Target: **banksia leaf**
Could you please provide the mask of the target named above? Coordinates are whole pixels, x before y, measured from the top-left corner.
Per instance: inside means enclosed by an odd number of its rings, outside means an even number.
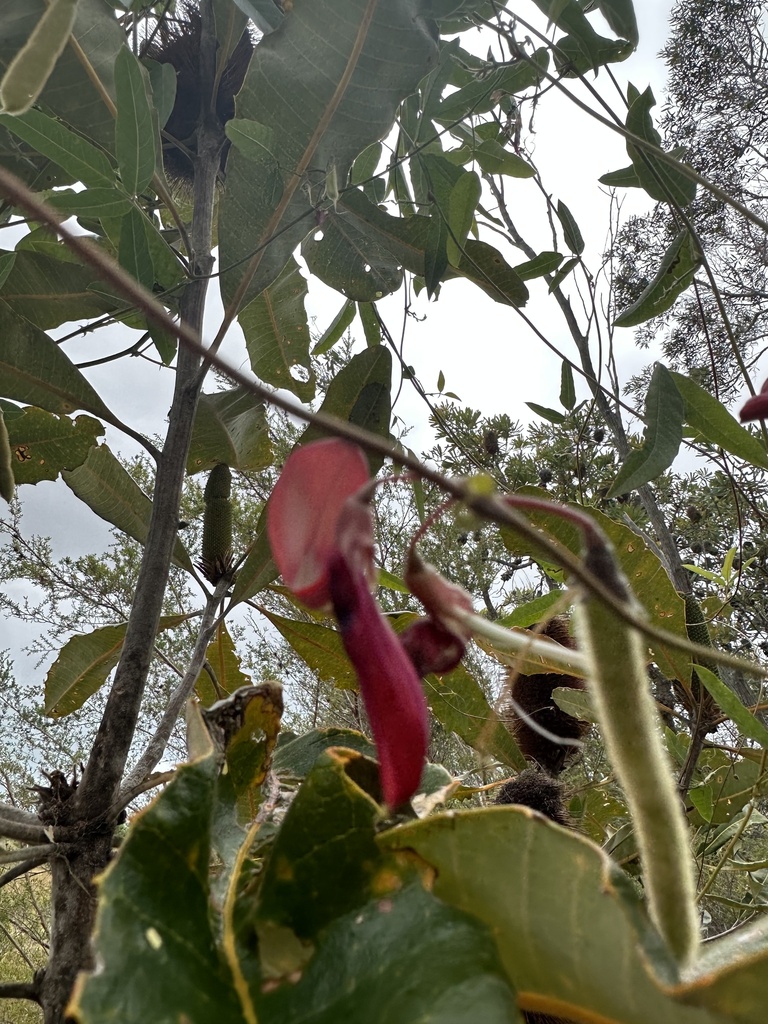
[[[198,565],[205,577],[212,583],[218,582],[232,567],[232,507],[230,498],[231,488],[231,470],[226,464],[217,464],[209,475],[204,494],[204,515],[202,545],[202,557]]]
[[[5,424],[3,413],[0,408],[0,496],[10,503],[14,496],[15,490],[15,481],[12,466],[12,456],[7,428]]]

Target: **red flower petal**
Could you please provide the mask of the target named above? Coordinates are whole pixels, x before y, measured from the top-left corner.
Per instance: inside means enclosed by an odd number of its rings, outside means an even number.
[[[355,570],[340,553],[332,559],[330,566],[330,591],[344,646],[358,676],[362,696],[378,751],[382,789],[385,803],[395,809],[409,799],[418,788],[426,756],[429,733],[427,708],[420,680],[398,638],[383,616],[368,588],[365,573]]]
[[[443,674],[455,668],[463,657],[466,645],[464,641],[431,619],[427,618],[416,621],[399,634],[399,640],[412,662],[419,676],[423,677],[431,673]]]
[[[330,604],[328,584],[328,564],[337,547],[337,528],[342,510],[348,498],[363,487],[370,479],[369,466],[361,449],[345,440],[332,438],[311,443],[292,452],[287,460],[270,498],[267,513],[267,531],[274,559],[286,585],[306,604],[313,608],[322,608]]]
[[[768,378],[762,385],[760,394],[753,396],[745,403],[740,412],[740,418],[741,422],[745,422],[758,419],[768,419]]]
[[[404,580],[412,594],[418,598],[425,607],[431,618],[445,630],[465,642],[471,637],[471,631],[464,621],[464,616],[473,612],[472,598],[463,588],[447,580],[431,565],[423,560],[413,546],[409,551]]]

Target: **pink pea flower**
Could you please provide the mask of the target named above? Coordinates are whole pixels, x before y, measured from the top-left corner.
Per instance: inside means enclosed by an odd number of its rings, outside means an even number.
[[[309,444],[290,454],[269,501],[267,527],[273,556],[287,586],[305,603],[314,608],[333,607],[344,646],[358,676],[360,688],[378,751],[384,803],[394,809],[409,799],[418,787],[427,751],[429,730],[426,704],[417,670],[370,593],[376,576],[373,558],[373,524],[368,503],[371,485],[366,459],[360,448],[340,439],[330,439]]]
[[[328,569],[331,557],[337,549],[337,528],[346,500],[370,482],[370,473],[365,455],[357,446],[338,439],[328,439],[315,442],[293,451],[287,460],[269,501],[267,527],[272,553],[285,583],[304,604],[314,609],[331,608]],[[371,550],[373,543],[373,531],[371,526],[370,535]]]
[[[741,422],[745,422],[760,419],[768,419],[768,379],[763,383],[760,394],[750,397],[743,406],[740,412],[740,418]]]

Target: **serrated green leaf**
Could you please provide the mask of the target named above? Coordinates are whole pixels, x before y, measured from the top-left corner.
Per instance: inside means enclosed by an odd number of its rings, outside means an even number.
[[[4,414],[11,451],[12,469],[16,484],[35,484],[43,480],[55,480],[62,470],[73,469],[84,462],[97,437],[104,434],[104,427],[99,421],[87,416],[79,416],[73,421],[67,417],[58,416],[34,407],[20,408],[0,400],[0,407]]]
[[[571,366],[567,361],[563,360],[561,368],[561,378],[560,401],[564,408],[570,411],[574,408],[576,401],[575,387],[573,373]]]
[[[123,186],[130,195],[134,196],[142,192],[153,178],[157,158],[151,105],[148,94],[149,80],[147,72],[126,46],[119,52],[115,65],[115,79],[117,110],[115,129],[115,152]]]
[[[309,354],[310,334],[305,305],[307,293],[307,282],[295,260],[291,258],[277,280],[239,313],[238,320],[244,333],[252,370],[262,380],[276,387],[291,391],[302,401],[309,401],[315,396],[315,378]]]
[[[75,469],[62,472],[62,477],[73,492],[99,516],[143,545],[148,534],[151,512],[151,500],[139,487],[105,444],[92,447],[85,462]],[[174,561],[187,570],[192,571],[192,562],[181,541],[177,539],[174,548]]]
[[[685,403],[685,422],[701,433],[709,441],[736,456],[764,469],[768,469],[768,456],[760,440],[739,424],[735,419],[715,397],[688,377],[673,371],[668,371]]]
[[[200,394],[187,461],[187,473],[192,474],[211,469],[220,462],[242,472],[259,470],[271,465],[272,455],[264,404],[243,387],[239,386],[229,390],[210,394]]]
[[[110,672],[117,664],[121,654],[127,627],[127,622],[96,629],[89,633],[72,637],[61,650],[45,678],[45,712],[52,717],[63,717],[79,709],[105,682]],[[188,619],[188,614],[161,617],[159,630],[172,629]]]
[[[665,367],[656,363],[646,397],[644,418],[645,424],[643,448],[633,450],[625,460],[607,494],[609,498],[635,489],[655,479],[671,466],[678,453],[683,435],[684,401]]]
[[[0,124],[29,145],[36,151],[60,166],[77,181],[82,181],[86,186],[99,187],[114,187],[114,173],[109,161],[103,152],[67,127],[61,122],[34,108],[19,118],[0,113]]]
[[[637,300],[619,314],[614,321],[614,326],[621,327],[635,326],[661,314],[671,307],[679,295],[689,287],[693,280],[696,269],[701,265],[702,257],[694,237],[686,230],[682,230],[666,251],[656,275]]]

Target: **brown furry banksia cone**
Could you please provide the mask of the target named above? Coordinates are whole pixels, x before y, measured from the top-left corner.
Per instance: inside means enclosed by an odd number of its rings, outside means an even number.
[[[204,95],[205,84],[202,79],[200,58],[202,23],[199,11],[194,3],[188,2],[177,6],[174,15],[165,15],[143,49],[142,56],[163,64],[170,64],[176,72],[176,93],[173,109],[164,127],[163,162],[169,178],[189,182],[193,180],[193,161],[197,148],[197,132],[201,114],[211,107],[209,95]],[[231,54],[221,76],[213,108],[221,125],[233,118],[235,113],[235,96],[242,86],[254,46],[250,33],[246,28]],[[227,140],[222,151],[221,166],[223,171],[230,144]]]
[[[496,798],[496,804],[515,804],[525,806],[537,811],[559,824],[567,827],[571,827],[571,820],[564,802],[562,784],[537,768],[529,768],[524,771],[501,787]]]
[[[572,744],[558,743],[537,731],[532,725],[538,725],[554,736],[569,740],[581,740],[589,729],[589,723],[578,720],[560,709],[552,698],[552,691],[558,687],[584,688],[583,681],[571,676],[553,673],[544,673],[537,675],[514,675],[509,693],[512,699],[504,711],[504,716],[511,726],[518,745],[525,756],[553,775],[559,774],[576,749]],[[567,620],[557,616],[547,623],[542,635],[572,649],[576,646],[569,634]]]

